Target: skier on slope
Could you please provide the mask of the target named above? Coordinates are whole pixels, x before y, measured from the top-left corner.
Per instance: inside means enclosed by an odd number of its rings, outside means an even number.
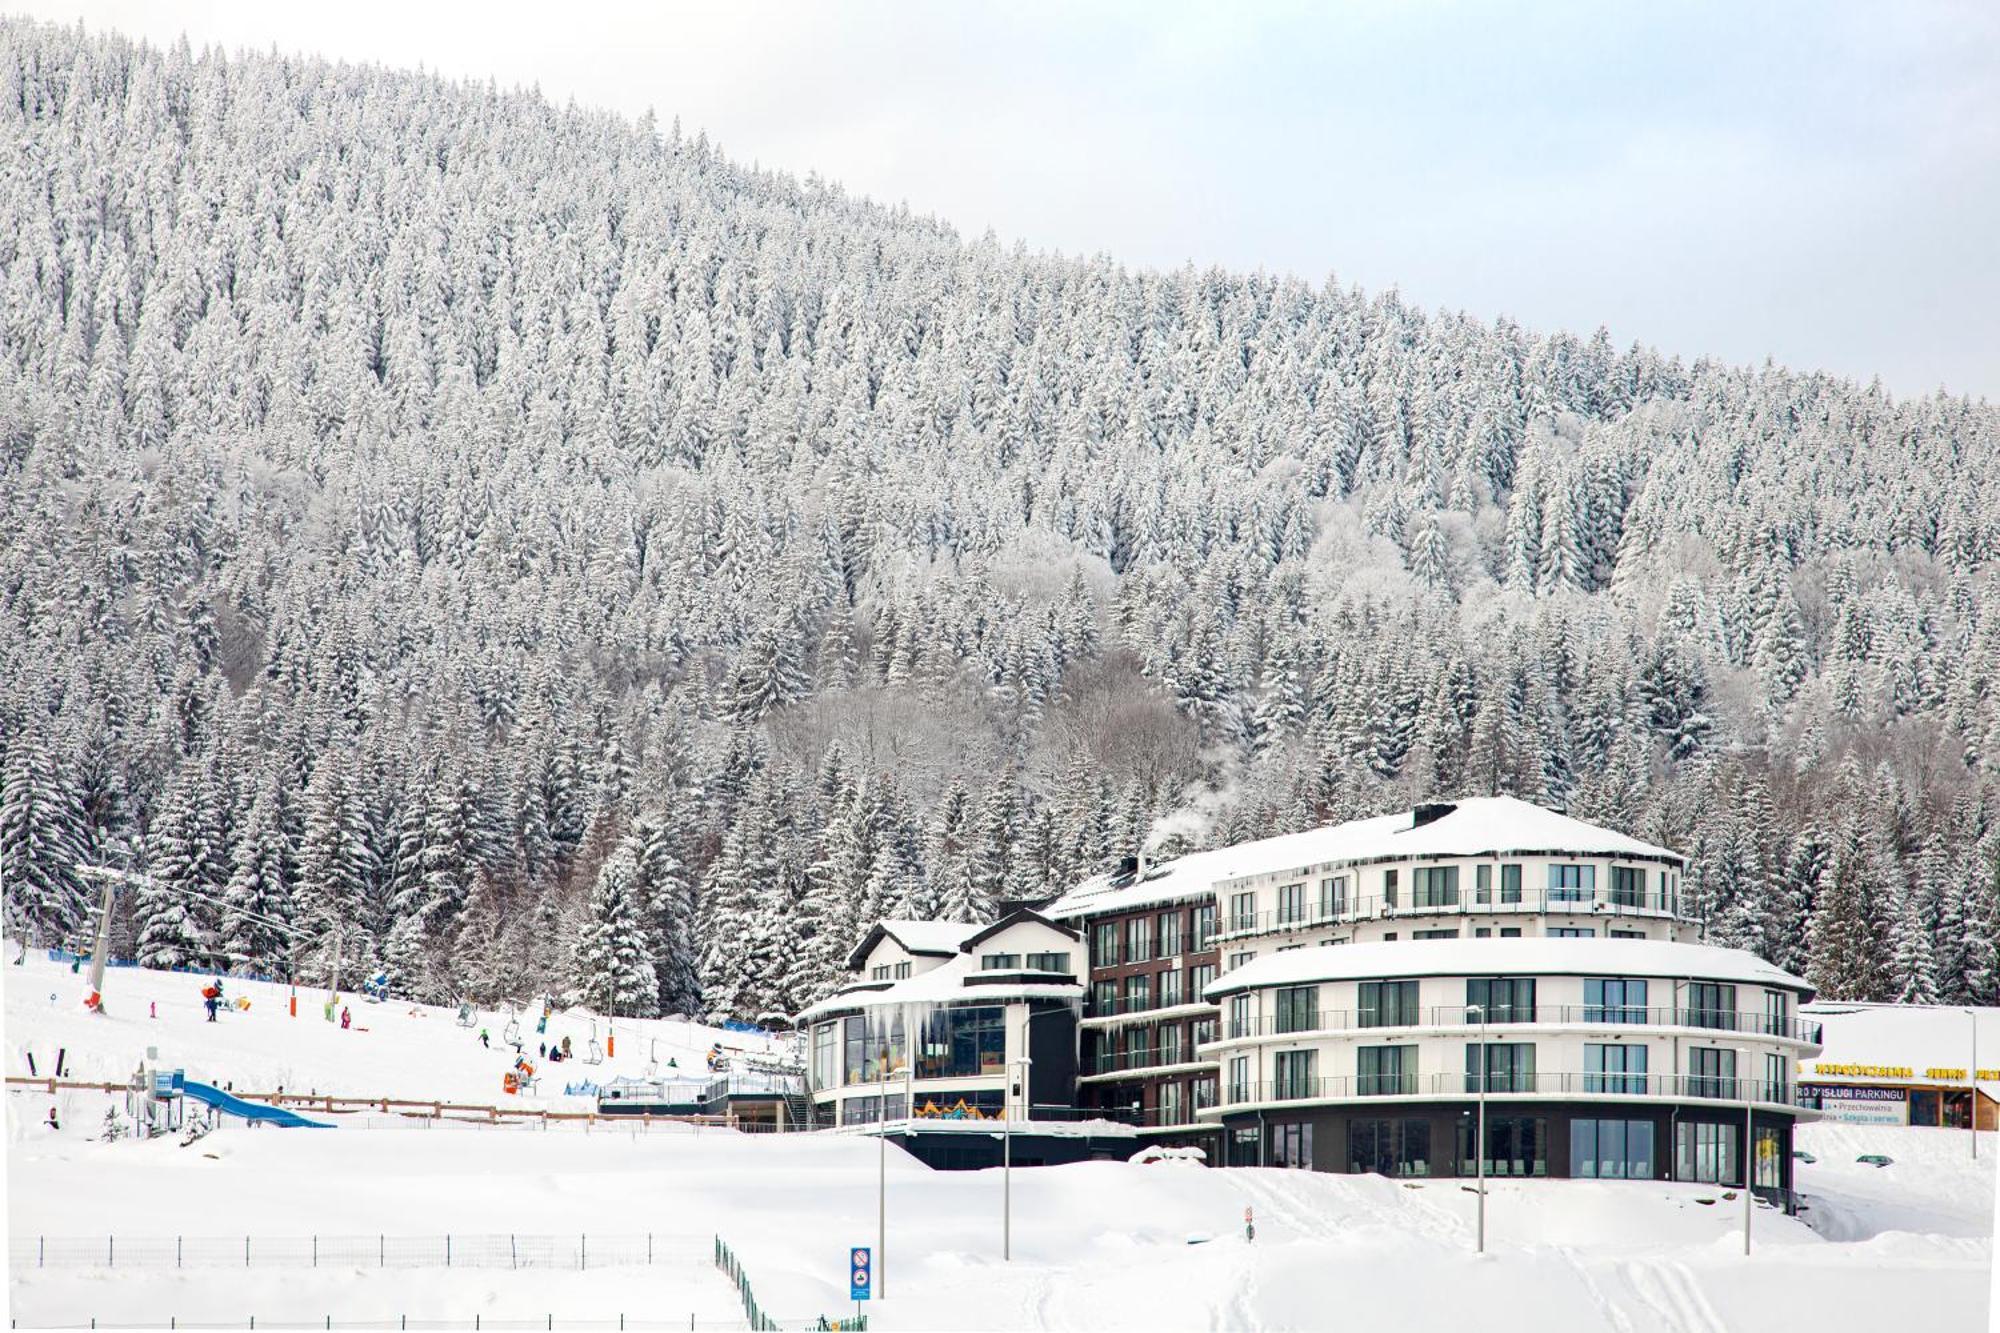
[[[482,1028],[479,1033],[479,1039],[483,1048],[490,1049],[489,1033],[486,1029]]]
[[[340,1025],[343,1030],[349,1030],[351,1023],[351,1011],[348,1007],[343,1006],[340,1016]]]

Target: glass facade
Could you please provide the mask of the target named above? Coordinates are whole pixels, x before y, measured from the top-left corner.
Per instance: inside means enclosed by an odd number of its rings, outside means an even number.
[[[1312,1170],[1313,1124],[1308,1123],[1277,1123],[1270,1126],[1270,1166]]]
[[[1411,1026],[1419,1023],[1419,983],[1414,980],[1398,981],[1367,981],[1359,983],[1357,1025],[1363,1027]]]
[[[1535,1046],[1531,1043],[1487,1043],[1484,1047],[1485,1057],[1486,1091],[1490,1093],[1526,1093],[1535,1091]],[[1471,1042],[1465,1049],[1465,1090],[1470,1094],[1479,1092],[1481,1068],[1481,1045]]]
[[[1003,1073],[1005,1058],[1004,1010],[996,1005],[935,1010],[926,1019],[916,1063],[916,1076],[923,1079],[962,1077]],[[900,1016],[896,1026],[900,1032]]]
[[[1577,1119],[1570,1123],[1571,1160],[1570,1175],[1580,1178],[1632,1179],[1653,1179],[1656,1174],[1654,1150],[1655,1128],[1651,1120]]]
[[[1585,1048],[1585,1092],[1611,1094],[1643,1094],[1647,1091],[1648,1047],[1639,1045],[1586,1043]]]
[[[1466,1006],[1468,1010],[1475,1006],[1482,1010],[1486,1024],[1533,1023],[1536,1016],[1536,981],[1532,978],[1473,978],[1466,981]],[[1475,1023],[1481,1021],[1480,1016],[1468,1012],[1464,1021]]]
[[[1360,1096],[1409,1096],[1416,1092],[1417,1048],[1413,1046],[1375,1046],[1357,1048],[1357,1067],[1356,1094]]]
[[[1309,1031],[1318,1028],[1317,987],[1311,986],[1279,988],[1275,993],[1276,1005],[1276,1030],[1281,1033],[1289,1033]]]
[[[1548,1144],[1547,1121],[1541,1117],[1489,1114],[1486,1119],[1485,1173],[1490,1177],[1538,1177],[1548,1175]],[[1473,1141],[1477,1134],[1478,1118],[1473,1114],[1460,1116],[1457,1129],[1459,1170],[1462,1175],[1476,1176],[1480,1165],[1473,1159]]]
[[[1348,1126],[1348,1170],[1354,1174],[1370,1173],[1392,1176],[1429,1176],[1430,1172],[1430,1124],[1427,1119],[1411,1118],[1352,1119]]]
[[[1274,1096],[1279,1099],[1311,1097],[1315,1092],[1315,1051],[1281,1051],[1273,1057]]]
[[[1413,872],[1413,906],[1420,908],[1456,907],[1459,901],[1458,866],[1419,866]]]
[[[1553,902],[1587,902],[1595,896],[1595,866],[1586,864],[1567,864],[1553,863],[1549,866],[1548,897]]]
[[[1647,1021],[1648,983],[1643,979],[1592,978],[1585,981],[1585,1021],[1596,1023],[1643,1023]]]
[[[1678,1124],[1676,1132],[1676,1180],[1715,1184],[1742,1184],[1738,1157],[1739,1127],[1729,1124],[1696,1123],[1684,1121]]]
[[[1279,886],[1277,893],[1277,920],[1281,925],[1301,922],[1306,919],[1306,886],[1303,882]]]

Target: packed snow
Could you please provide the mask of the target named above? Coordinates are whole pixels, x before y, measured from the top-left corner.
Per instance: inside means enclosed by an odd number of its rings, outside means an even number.
[[[765,1308],[790,1321],[848,1312],[845,1247],[876,1244],[877,1171],[886,1163],[888,1227],[871,1327],[883,1329],[1430,1328],[1679,1330],[1902,1321],[1919,1309],[1934,1328],[1979,1328],[1988,1309],[1996,1135],[1974,1162],[1965,1132],[1811,1125],[1799,1137],[1821,1160],[1798,1171],[1812,1208],[1800,1220],[1758,1209],[1753,1257],[1741,1256],[1741,1202],[1712,1187],[1660,1183],[1495,1181],[1489,1201],[1489,1256],[1473,1255],[1474,1195],[1457,1180],[1408,1181],[1123,1161],[1016,1170],[1012,1179],[1014,1261],[1001,1261],[1001,1172],[937,1172],[856,1134],[756,1135],[691,1127],[514,1129],[346,1115],[332,1133],[225,1127],[186,1148],[173,1140],[100,1142],[93,1135],[114,1096],[62,1093],[62,1130],[46,1129],[47,1094],[17,1087],[9,1098],[8,1218],[16,1260],[29,1237],[206,1237],[651,1236],[656,1262],[568,1271],[330,1268],[9,1268],[13,1315],[25,1323],[356,1318],[613,1318],[740,1327],[736,1290],[709,1263],[714,1235],[735,1247]],[[418,1019],[391,1006],[356,1006],[366,1031],[284,1016],[275,994],[208,1026],[186,975],[116,971],[105,1018],[82,1015],[68,971],[36,958],[5,973],[9,1056],[67,1045],[70,1060],[94,1071],[130,1069],[145,1041],[242,1090],[282,1073],[290,1084],[457,1097],[497,1085],[498,1061],[440,1010]],[[1854,1163],[1862,1152],[1890,1155],[1886,1169]],[[688,1028],[678,1049],[694,1051],[708,1034]],[[1255,1240],[1244,1237],[1244,1209],[1254,1210]]]

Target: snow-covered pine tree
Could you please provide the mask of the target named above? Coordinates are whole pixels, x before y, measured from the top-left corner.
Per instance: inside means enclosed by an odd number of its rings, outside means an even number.
[[[584,1003],[600,1014],[651,1018],[657,1013],[659,986],[651,954],[651,942],[636,888],[639,868],[630,843],[621,843],[604,862],[595,880],[575,954],[573,978],[575,991]]]

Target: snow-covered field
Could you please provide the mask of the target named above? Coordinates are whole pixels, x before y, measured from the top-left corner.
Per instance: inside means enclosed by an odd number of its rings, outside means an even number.
[[[888,1329],[1549,1329],[1708,1330],[1922,1322],[1938,1330],[1985,1327],[1992,1255],[1994,1140],[1974,1164],[1962,1132],[1812,1126],[1802,1137],[1821,1162],[1800,1168],[1815,1227],[1760,1209],[1753,1258],[1740,1255],[1740,1210],[1712,1189],[1682,1185],[1569,1182],[1496,1183],[1489,1201],[1490,1255],[1472,1255],[1473,1195],[1456,1183],[1100,1163],[1014,1173],[1015,1262],[1000,1261],[1000,1173],[935,1173],[890,1150],[888,1243],[873,1327]],[[18,1236],[227,1237],[652,1234],[658,1263],[580,1271],[12,1267],[8,1294],[21,1324],[99,1321],[397,1319],[616,1319],[741,1326],[735,1291],[709,1265],[712,1234],[737,1248],[766,1307],[789,1320],[845,1311],[845,1247],[875,1242],[878,1146],[841,1135],[763,1137],[716,1130],[489,1129],[367,1117],[326,1132],[228,1127],[185,1149],[174,1141],[99,1143],[89,1136],[111,1098],[70,1093],[62,1133],[46,1130],[47,1094],[14,1091],[9,1100],[8,1224]],[[25,1045],[42,1061],[60,1041],[89,1078],[128,1071],[146,1040],[185,1059],[191,1072],[250,1088],[281,1078],[289,1088],[492,1099],[503,1062],[438,1013],[410,1018],[404,1006],[354,1006],[369,1031],[344,1033],[262,1002],[211,1027],[201,1022],[191,978],[114,972],[110,1018],[75,1013],[75,978],[36,961],[6,971],[6,1045],[13,1073]],[[136,1017],[129,1006],[158,987],[161,1018]],[[1854,1164],[1863,1150],[1895,1157],[1887,1170]],[[707,1033],[681,1030],[682,1050],[706,1050]],[[1256,1209],[1256,1241],[1242,1238],[1244,1207]]]

